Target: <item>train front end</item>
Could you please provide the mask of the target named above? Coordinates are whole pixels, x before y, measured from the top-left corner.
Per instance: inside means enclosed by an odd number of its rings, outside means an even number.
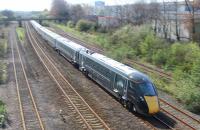
[[[158,95],[155,87],[151,81],[149,80],[147,76],[142,74],[143,75],[139,74],[138,75],[130,76],[130,78],[128,88],[127,95],[133,106],[133,110],[144,115],[153,115],[159,112],[160,108],[159,104]]]

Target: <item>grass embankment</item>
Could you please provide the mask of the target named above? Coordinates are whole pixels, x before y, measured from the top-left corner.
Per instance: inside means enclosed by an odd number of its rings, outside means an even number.
[[[4,63],[0,62],[0,84],[6,83],[7,79],[7,63]]]
[[[3,32],[2,36],[3,34],[4,36],[0,38],[0,60],[1,58],[0,63],[0,84],[2,84],[6,83],[7,79],[7,63],[6,63],[3,61],[6,56],[8,47],[7,42],[7,33],[5,37],[5,34],[4,30],[1,30],[2,34]],[[7,117],[5,105],[0,99],[0,128],[4,128],[5,126],[5,124]]]
[[[7,53],[7,40],[3,39],[0,39],[0,57],[3,58],[4,58],[6,53]]]
[[[7,63],[6,63],[3,61],[6,56],[8,47],[7,42],[7,36],[6,36],[2,38],[1,36],[0,41],[0,60],[1,58],[0,65],[0,84],[2,84],[6,82],[7,80]]]
[[[182,43],[178,42],[174,43],[170,43],[162,39],[157,38],[154,34],[150,27],[146,25],[142,26],[134,26],[128,25],[117,30],[111,33],[101,33],[93,31],[84,32],[80,32],[75,28],[70,27],[63,25],[54,23],[53,25],[69,33],[70,33],[87,42],[101,46],[106,51],[106,55],[113,58],[118,61],[122,62],[127,59],[132,59],[140,61],[140,62],[149,63],[153,65],[158,66],[168,71],[172,72],[174,81],[170,82],[153,74],[149,74],[151,78],[152,78],[158,89],[162,90],[171,94],[183,103],[184,103],[186,107],[192,111],[199,112],[200,110],[200,89],[199,85],[200,77],[200,49],[197,43]],[[136,69],[143,70],[136,66]]]
[[[7,116],[6,111],[5,105],[0,99],[0,126],[1,128],[5,127],[5,124]]]
[[[20,27],[17,27],[16,29],[19,40],[23,43],[25,39],[25,32],[24,28]]]
[[[106,45],[108,45],[108,39],[105,37],[107,37],[106,35],[108,34],[97,33],[99,32],[93,32],[89,33],[83,32],[78,31],[73,28],[71,28],[62,24],[52,24],[55,26],[61,29],[66,32],[70,33],[74,35],[80,39],[81,39],[88,42],[88,43],[92,43],[100,46],[103,47]]]

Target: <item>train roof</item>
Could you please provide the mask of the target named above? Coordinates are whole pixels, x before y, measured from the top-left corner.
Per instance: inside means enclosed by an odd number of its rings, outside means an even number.
[[[57,41],[71,47],[75,49],[81,49],[86,48],[82,46],[66,38],[60,37],[62,38],[58,38]]]
[[[48,35],[50,35],[50,36],[55,38],[62,37],[60,35],[53,32],[49,30],[44,27],[42,27],[41,30]]]
[[[90,55],[92,56],[92,57],[104,64],[110,67],[115,69],[119,72],[135,82],[139,82],[148,81],[150,80],[148,76],[137,70],[126,65],[116,61],[112,59],[98,53],[94,53]]]
[[[44,27],[35,21],[33,20],[29,21],[31,22],[31,24],[38,28]]]

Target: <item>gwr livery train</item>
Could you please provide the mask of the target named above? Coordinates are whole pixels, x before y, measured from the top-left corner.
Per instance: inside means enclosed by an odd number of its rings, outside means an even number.
[[[127,107],[131,111],[135,111],[142,114],[147,115],[152,115],[158,113],[160,108],[159,106],[158,97],[156,89],[154,85],[148,77],[148,76],[130,67],[118,62],[103,55],[93,52],[87,48],[84,47],[51,31],[42,26],[34,21],[30,21],[33,27],[48,43],[52,47],[56,50],[69,61],[73,64],[78,66],[79,70],[83,72],[99,84],[108,91],[114,96],[120,100],[123,105]]]

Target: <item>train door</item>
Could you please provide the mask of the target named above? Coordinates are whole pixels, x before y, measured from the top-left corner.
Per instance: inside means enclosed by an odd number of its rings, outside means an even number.
[[[137,90],[138,87],[136,83],[129,81],[128,85],[128,89],[127,96],[130,101],[134,103],[138,102],[138,95],[139,97],[138,93],[139,94]]]
[[[126,89],[126,79],[123,77],[117,74],[116,74],[114,86],[114,92],[119,94],[121,96],[125,95],[124,94],[124,89]]]
[[[84,68],[84,64],[85,60],[83,53],[82,55],[80,51],[79,54],[79,68],[82,72],[83,70],[82,69]]]

